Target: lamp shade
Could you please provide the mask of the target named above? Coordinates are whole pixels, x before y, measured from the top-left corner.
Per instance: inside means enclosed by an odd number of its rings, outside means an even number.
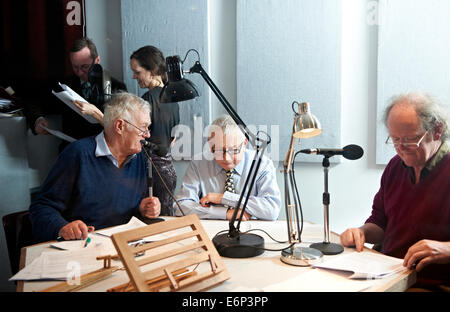
[[[192,99],[199,96],[199,91],[198,93],[197,88],[194,83],[187,79],[184,78],[180,80],[173,82],[168,82],[163,88],[160,94],[160,103],[180,102]]]
[[[199,96],[199,93],[194,83],[187,79],[183,78],[182,62],[178,56],[171,56],[166,58],[168,81],[163,88],[160,94],[160,103],[180,102],[192,99]]]
[[[322,132],[322,128],[320,123],[318,119],[314,115],[310,113],[309,108],[309,103],[305,102],[299,104],[299,111],[297,120],[295,126],[293,136],[296,138],[310,138],[318,135]]]

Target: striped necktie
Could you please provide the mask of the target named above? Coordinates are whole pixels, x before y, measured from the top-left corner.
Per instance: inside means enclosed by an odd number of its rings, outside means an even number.
[[[234,168],[230,170],[227,170],[226,172],[225,187],[225,191],[232,192],[230,193],[235,193],[235,188],[234,184],[233,175],[235,172]],[[224,207],[228,209],[232,208],[234,208],[227,205],[224,205]]]

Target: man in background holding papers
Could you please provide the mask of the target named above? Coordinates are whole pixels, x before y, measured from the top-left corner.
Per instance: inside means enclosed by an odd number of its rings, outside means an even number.
[[[383,245],[381,251],[385,254],[399,258],[404,258],[404,265],[410,269],[415,268],[418,273],[418,282],[415,286],[431,288],[437,285],[450,286],[450,149],[446,142],[449,137],[448,116],[445,108],[429,95],[418,93],[408,93],[394,98],[386,110],[384,120],[389,133],[386,143],[390,143],[395,147],[397,154],[386,167],[381,178],[381,186],[373,201],[372,214],[361,228],[350,228],[341,234],[341,243],[345,246],[356,246],[357,251],[362,251],[365,242]]]
[[[70,54],[70,59],[74,75],[64,82],[69,87],[84,98],[88,103],[98,103],[97,99],[94,98],[95,94],[92,90],[93,88],[88,78],[89,71],[94,64],[100,64],[100,59],[95,44],[88,38],[82,38],[74,41]],[[94,124],[90,123],[52,95],[50,91],[52,107],[57,108],[55,111],[61,113],[62,119],[62,132],[67,135],[73,138],[78,139],[97,134],[101,132],[103,128],[100,124]],[[43,117],[42,110],[36,105],[29,105],[30,110],[27,117],[30,127],[35,134],[49,134],[42,126],[48,127],[48,121]],[[111,85],[112,93],[122,90],[126,91],[126,85],[111,76]],[[64,141],[61,149],[69,143]],[[104,107],[98,107],[102,112]],[[104,106],[99,103],[98,106]]]
[[[183,179],[177,198],[182,209],[185,214],[197,214],[199,218],[210,219],[223,219],[230,220],[238,201],[254,157],[254,152],[246,148],[247,140],[240,129],[230,116],[226,115],[213,122],[208,142],[211,149],[209,154],[201,155],[210,159],[192,160]],[[264,156],[244,214],[243,221],[252,218],[267,220],[276,220],[279,214],[281,202],[279,189],[276,180],[275,169],[271,160]],[[177,205],[174,205],[175,215],[181,215]]]
[[[97,135],[81,139],[71,144],[63,151],[43,184],[37,197],[30,206],[30,215],[35,241],[47,241],[61,237],[67,240],[86,238],[90,227],[97,229],[123,224],[129,221],[132,216],[143,216],[149,218],[155,218],[159,215],[161,207],[158,197],[148,197],[147,176],[147,163],[140,141],[151,136],[148,129],[151,122],[149,103],[140,98],[128,93],[118,93],[106,104],[104,116],[104,131]]]

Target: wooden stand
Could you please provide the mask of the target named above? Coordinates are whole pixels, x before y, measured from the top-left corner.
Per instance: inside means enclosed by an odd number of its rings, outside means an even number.
[[[229,274],[214,246],[203,228],[197,215],[190,215],[172,220],[150,225],[136,229],[114,234],[111,238],[129,277],[134,290],[139,291],[183,291],[190,292],[206,290],[228,279]],[[129,246],[128,243],[144,238],[153,242],[140,246]],[[114,291],[132,290],[127,283],[109,290]],[[134,255],[143,251],[148,251],[144,257],[139,257],[137,261]],[[164,239],[152,240],[151,236],[163,234]],[[196,272],[201,270],[207,268],[204,272]]]
[[[43,292],[68,292],[77,291],[83,288],[93,284],[97,282],[106,278],[119,269],[117,266],[111,267],[111,256],[105,256],[101,257],[97,257],[97,260],[104,260],[104,266],[103,268],[80,276],[80,283],[72,285],[66,281],[58,284],[48,288],[41,291]]]

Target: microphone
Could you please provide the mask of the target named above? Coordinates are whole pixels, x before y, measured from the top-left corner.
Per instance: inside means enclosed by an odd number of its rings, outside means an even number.
[[[103,80],[103,69],[101,65],[99,64],[93,64],[89,70],[88,75],[88,79],[89,83],[93,86],[92,91],[93,91],[92,98],[94,104],[99,105],[103,105],[104,101]]]
[[[146,156],[147,160],[148,176],[149,193],[150,195],[148,196],[153,196],[153,184],[152,169],[152,165],[151,154],[152,150],[160,150],[165,153],[164,154],[160,156],[165,156],[167,153],[167,149],[165,149],[159,145],[153,143],[146,140],[140,140],[141,145],[144,147],[144,152]],[[172,193],[166,184],[163,178],[155,166],[155,170],[169,194],[175,202],[183,216],[185,216],[186,215],[182,209],[178,201]],[[145,148],[149,148],[148,149],[150,153],[147,152]]]
[[[331,157],[335,155],[341,155],[345,158],[347,159],[354,160],[361,158],[363,155],[363,150],[360,146],[352,144],[348,145],[341,149],[326,148],[304,149],[299,151],[302,153],[309,154],[313,154],[324,155],[328,157]]]
[[[157,144],[150,142],[146,140],[140,140],[141,145],[144,147],[148,148],[151,152],[155,152],[157,156],[164,157],[166,154],[167,156],[168,149],[162,145]]]

